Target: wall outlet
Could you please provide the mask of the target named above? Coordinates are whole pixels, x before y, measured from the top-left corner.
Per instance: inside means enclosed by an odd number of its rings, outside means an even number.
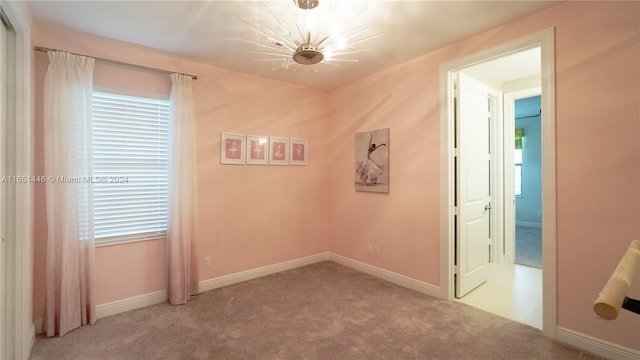
[[[372,251],[372,255],[378,257],[379,255],[379,248],[377,246],[373,246]]]
[[[210,268],[211,266],[211,257],[207,256],[208,257],[204,257],[203,263],[203,267],[206,268]]]

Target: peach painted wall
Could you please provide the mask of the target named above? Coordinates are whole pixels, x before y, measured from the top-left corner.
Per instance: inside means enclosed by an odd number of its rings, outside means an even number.
[[[198,182],[198,243],[201,257],[212,256],[212,268],[201,268],[199,279],[203,280],[320,253],[327,250],[328,222],[328,194],[326,156],[321,156],[328,142],[329,122],[328,99],[325,92],[216,68],[155,50],[40,25],[34,37],[34,44],[100,57],[199,75],[193,86],[196,105]],[[167,276],[165,242],[158,240],[96,248],[97,303],[102,304],[166,289]],[[219,165],[220,136],[222,132],[304,138],[309,140],[309,166],[259,166]],[[134,95],[144,95],[168,98],[171,80],[165,75],[97,62],[94,73],[96,89],[108,89]],[[44,202],[44,186],[34,186],[34,320],[42,317],[44,299],[43,285],[45,281],[43,267],[46,251],[46,214]],[[35,85],[34,174],[43,173],[43,143],[42,104],[43,82],[48,62],[46,54],[37,52],[35,56],[36,68]]]
[[[632,239],[639,237],[640,203],[640,65],[640,2],[568,2],[478,35],[348,85],[331,93],[334,114],[332,118],[331,186],[332,198],[330,213],[331,225],[330,250],[341,255],[390,270],[439,286],[440,249],[439,218],[440,175],[439,104],[439,65],[550,27],[556,27],[557,215],[557,306],[559,326],[635,349],[640,349],[640,317],[625,310],[616,321],[608,322],[594,318],[592,303]],[[354,159],[348,155],[353,153],[353,133],[385,127],[390,128],[390,191],[388,195],[354,192]],[[378,245],[379,257],[366,255],[366,244]],[[640,298],[640,275],[628,295]]]
[[[612,3],[583,3],[561,7],[555,15],[557,20],[556,51],[557,173],[558,243],[558,325],[640,350],[640,316],[624,310],[615,322],[606,322],[590,316],[594,298],[608,278],[632,239],[640,238],[637,225],[640,221],[640,111],[639,107],[640,87],[640,2],[616,2]],[[628,296],[640,299],[640,275],[639,273]]]
[[[334,112],[331,131],[334,142],[331,154],[332,167],[331,180],[332,201],[330,214],[331,220],[331,251],[359,261],[369,263],[423,281],[437,285],[439,281],[439,180],[439,142],[438,61],[430,63],[414,60],[335,91],[331,95]],[[354,192],[354,132],[390,127],[390,165],[389,194]],[[379,247],[379,257],[368,256],[366,250],[368,244]]]

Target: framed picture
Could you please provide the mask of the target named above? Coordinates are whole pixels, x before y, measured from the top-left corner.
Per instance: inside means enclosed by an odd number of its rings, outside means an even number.
[[[269,138],[266,136],[251,135],[247,135],[246,140],[246,163],[256,165],[267,165],[269,160]]]
[[[293,139],[293,137],[290,141],[290,152],[289,161],[290,165],[307,165],[308,153],[308,141],[305,139]]]
[[[269,150],[269,165],[288,165],[289,161],[289,138],[275,137],[270,137]]]
[[[389,128],[377,130],[355,133],[355,187],[356,191],[362,191],[388,193],[389,189]]]
[[[245,164],[245,135],[239,134],[225,133],[221,133],[221,158],[220,160],[221,164]]]

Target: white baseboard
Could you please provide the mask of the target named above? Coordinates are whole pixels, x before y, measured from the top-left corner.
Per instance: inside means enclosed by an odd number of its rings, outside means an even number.
[[[440,287],[424,282],[387,270],[339,255],[331,253],[328,259],[337,263],[385,280],[400,286],[414,290],[433,297],[440,298],[441,296]]]
[[[635,360],[640,359],[640,350],[636,350],[619,345],[597,338],[574,331],[567,328],[557,327],[556,340],[586,351],[599,355],[612,360]]]
[[[524,221],[516,221],[516,226],[520,226],[525,227],[542,229],[542,224],[540,223]]]
[[[259,268],[249,270],[216,278],[200,281],[200,291],[206,291],[272,274],[291,269],[312,264],[329,259],[329,253],[321,253],[314,255],[288,261]],[[99,305],[96,306],[96,315],[97,319],[165,302],[168,300],[167,290],[162,290],[155,292],[136,296]],[[39,334],[43,332],[42,327],[42,319],[37,319],[34,324],[35,332]]]
[[[288,261],[245,271],[211,279],[203,280],[199,283],[201,292],[210,290],[221,287],[238,283],[295,268],[312,264],[318,262],[328,260],[328,252],[314,255]],[[165,302],[169,299],[166,290],[138,296],[97,306],[97,318],[101,318],[136,309]]]
[[[155,292],[141,295],[125,299],[99,305],[96,306],[96,318],[98,319],[114,315],[128,311],[162,303],[167,301],[168,298],[166,289]]]
[[[103,304],[96,306],[96,319],[98,319],[132,310],[133,310],[161,303],[166,302],[168,298],[166,290],[164,290],[155,292],[132,297]],[[42,324],[42,318],[35,320],[35,332],[39,334],[43,333]]]
[[[322,253],[318,254],[262,267],[236,273],[215,278],[204,280],[199,283],[201,292],[207,291],[226,286],[277,273],[283,271],[292,269],[323,261],[329,260],[330,256],[330,253]]]

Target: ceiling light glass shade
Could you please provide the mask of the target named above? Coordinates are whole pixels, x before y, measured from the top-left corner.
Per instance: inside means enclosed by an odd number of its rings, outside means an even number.
[[[278,65],[273,69],[282,68],[288,69],[293,65],[295,70],[301,65],[329,64],[336,65],[340,62],[358,62],[352,55],[370,50],[359,48],[362,43],[381,35],[372,33],[376,25],[359,23],[362,14],[367,8],[363,6],[359,11],[354,11],[354,4],[363,4],[354,0],[280,0],[265,4],[259,20],[251,20],[239,19],[251,29],[256,31],[257,38],[244,38],[242,39],[255,46],[251,49],[238,49],[242,51],[256,54],[255,61],[274,62]]]
[[[312,9],[318,6],[319,4],[319,0],[293,0],[300,9]]]
[[[324,59],[324,55],[320,49],[318,49],[313,43],[307,42],[300,45],[293,54],[292,58],[296,62],[302,65],[311,65],[316,64],[320,62]]]

